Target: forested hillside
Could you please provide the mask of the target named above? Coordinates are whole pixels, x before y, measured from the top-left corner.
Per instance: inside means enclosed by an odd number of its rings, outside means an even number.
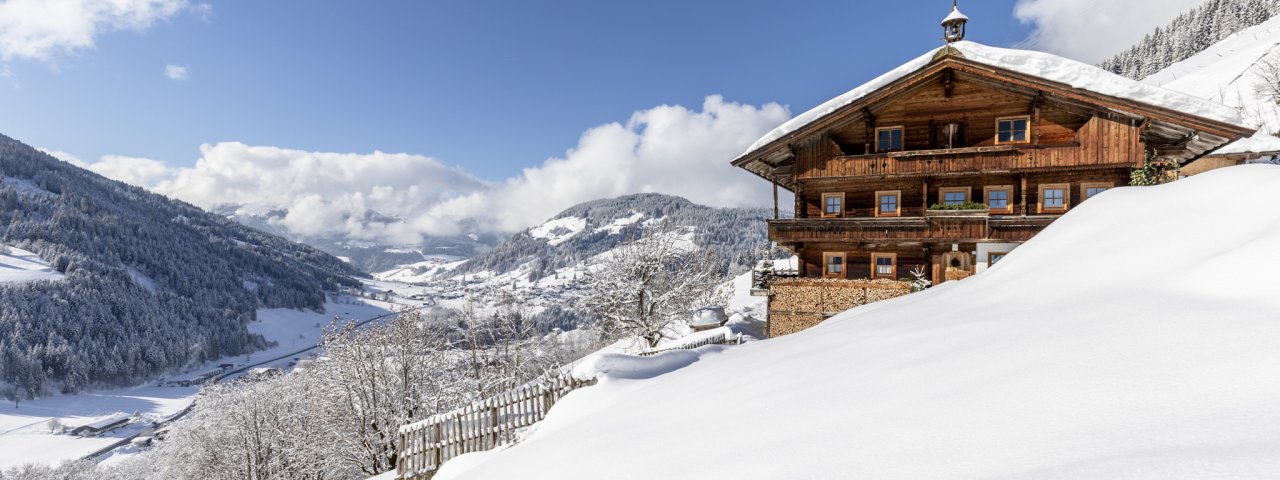
[[[540,278],[550,274],[556,269],[572,265],[614,248],[623,242],[637,238],[643,224],[664,221],[674,226],[692,227],[692,239],[694,243],[713,252],[727,272],[741,272],[753,265],[762,247],[768,245],[765,219],[772,215],[772,211],[764,208],[715,208],[695,204],[683,198],[659,194],[635,194],[583,203],[563,211],[542,225],[516,234],[490,251],[475,257],[455,269],[451,274],[488,271],[499,274],[513,270],[526,263],[533,262],[534,266],[529,278]]]
[[[0,392],[6,398],[29,398],[51,390],[74,391],[89,386],[109,386],[133,383],[165,371],[220,356],[242,354],[263,346],[263,338],[249,334],[245,327],[259,307],[322,308],[325,291],[356,283],[350,277],[360,273],[339,260],[315,249],[257,231],[183,203],[80,169],[0,134],[0,225],[3,243],[35,252],[65,277],[58,280],[0,284]]]
[[[1167,26],[1158,28],[1133,47],[1101,63],[1099,67],[1133,79],[1143,79],[1179,61],[1186,59],[1238,31],[1259,24],[1280,13],[1280,0],[1209,0],[1203,4],[1177,17]]]

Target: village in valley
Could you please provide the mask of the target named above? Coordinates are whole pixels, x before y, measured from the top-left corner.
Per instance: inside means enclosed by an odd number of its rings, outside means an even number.
[[[498,20],[470,5],[209,5],[185,0],[0,1],[0,80],[13,83],[6,134],[0,135],[0,479],[1280,478],[1280,212],[1269,206],[1280,177],[1280,0],[918,2],[910,6],[823,3],[823,9],[862,9],[893,21],[865,30],[796,32],[785,44],[760,38],[725,41],[731,28],[774,34],[802,27],[776,22],[781,5],[517,6]],[[22,106],[84,78],[111,86],[90,95],[138,95],[139,111],[199,101],[209,119],[189,126],[163,122],[176,137],[186,128],[212,128],[198,160],[183,165],[68,141],[65,151]],[[682,81],[610,77],[607,62],[677,62],[675,36],[631,45],[607,35],[584,68],[554,50],[600,26],[542,32],[525,40],[539,51],[531,65],[517,38],[532,19],[645,30],[655,20],[706,26],[682,33],[761,77],[705,75],[686,64]],[[414,150],[411,137],[508,161],[547,127],[601,115],[627,92],[685,97],[676,87],[724,89],[704,98],[701,111],[660,99],[662,105],[584,131],[576,145],[541,162],[507,165],[513,172],[497,181],[500,164],[383,152]],[[156,35],[193,34],[163,54],[241,55],[247,69],[295,76],[229,81],[220,72],[167,63],[161,84],[133,92],[130,48],[139,59],[156,53],[132,43]],[[350,38],[349,51],[253,33],[278,44],[276,54],[243,40],[249,20],[302,15],[364,35]],[[565,85],[566,77],[620,83],[588,106],[534,109],[560,95],[592,97],[589,84]],[[274,91],[281,107],[253,110],[276,123],[246,120],[239,101]],[[443,108],[463,99],[512,106],[502,115]],[[786,75],[795,65],[849,62],[826,76]],[[371,77],[315,74],[318,67],[360,65]],[[271,134],[316,151],[254,143]],[[425,38],[459,39],[463,55],[443,50]],[[222,101],[198,82],[241,90]],[[736,104],[729,93],[790,100]],[[369,106],[407,102],[378,120]],[[849,57],[850,45],[896,44]],[[526,81],[493,75],[524,64]],[[334,100],[321,111],[304,106],[319,95]],[[328,117],[348,130],[339,135],[315,120]],[[634,58],[604,58],[610,44]],[[273,54],[303,55],[297,62],[275,63]]]

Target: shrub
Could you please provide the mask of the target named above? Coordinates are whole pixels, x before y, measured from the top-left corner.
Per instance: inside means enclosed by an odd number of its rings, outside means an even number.
[[[984,203],[970,201],[958,204],[934,204],[929,207],[930,210],[985,210],[989,207]]]

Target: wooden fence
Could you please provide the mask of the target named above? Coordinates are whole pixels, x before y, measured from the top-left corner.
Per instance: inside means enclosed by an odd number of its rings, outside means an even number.
[[[542,420],[553,405],[570,392],[597,383],[594,379],[585,381],[572,378],[567,372],[568,368],[562,368],[560,375],[543,378],[459,409],[400,427],[397,472],[397,479],[430,478],[445,461],[462,454],[487,450],[513,440],[516,431]],[[692,349],[708,345],[742,343],[742,336],[726,332],[722,335],[717,335],[673,347],[641,352],[639,356],[649,356],[668,351]]]
[[[709,345],[717,345],[730,344],[737,345],[742,343],[742,336],[726,332],[722,335],[713,336],[696,341],[677,346],[645,351],[638,353],[639,356],[650,356],[669,351],[678,350],[687,350]]]
[[[576,389],[595,384],[595,380],[584,381],[565,376],[557,376],[530,383],[448,413],[437,415],[424,421],[402,426],[399,431],[399,445],[397,473],[400,479],[427,478],[446,461],[460,454],[491,449],[512,440],[516,430],[533,424],[543,419],[550,408],[565,395]]]

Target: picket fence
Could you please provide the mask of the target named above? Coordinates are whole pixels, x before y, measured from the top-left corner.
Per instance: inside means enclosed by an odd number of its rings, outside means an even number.
[[[578,380],[565,373],[543,378],[459,409],[400,427],[397,466],[397,479],[429,479],[443,463],[456,456],[466,453],[488,450],[513,440],[516,431],[542,420],[552,406],[567,394],[577,389],[595,384],[596,380]],[[742,343],[741,336],[725,333],[674,347],[641,352],[639,356],[649,356],[668,351],[692,349],[708,345]]]

